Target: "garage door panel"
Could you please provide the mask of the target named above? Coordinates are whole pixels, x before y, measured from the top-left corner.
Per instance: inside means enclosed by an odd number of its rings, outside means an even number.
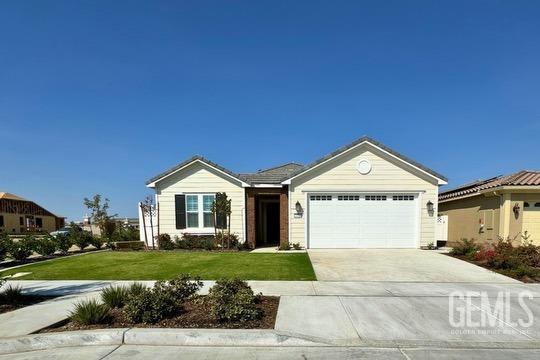
[[[309,247],[314,248],[386,248],[390,247],[409,248],[416,248],[417,230],[417,197],[409,194],[391,194],[387,195],[375,194],[371,195],[343,194],[333,195],[327,194],[320,196],[309,196],[308,215],[308,225]]]

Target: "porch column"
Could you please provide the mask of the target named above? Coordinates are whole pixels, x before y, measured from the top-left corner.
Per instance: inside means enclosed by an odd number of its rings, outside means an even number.
[[[255,214],[255,192],[250,189],[246,189],[246,198],[247,196],[246,203],[246,224],[247,230],[246,228],[247,236],[246,241],[250,248],[255,248],[256,244],[256,229],[255,225],[256,221]]]
[[[289,216],[288,193],[288,186],[286,185],[281,188],[279,196],[279,204],[280,211],[279,209],[280,218],[279,222],[280,226],[280,247],[286,247],[289,242],[289,236],[288,232],[289,224]]]

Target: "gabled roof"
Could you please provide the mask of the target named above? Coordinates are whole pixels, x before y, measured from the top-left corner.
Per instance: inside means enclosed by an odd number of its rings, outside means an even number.
[[[439,194],[439,201],[443,201],[458,198],[480,194],[482,191],[502,186],[540,186],[540,171],[533,171],[524,170],[508,175],[500,175],[495,177],[482,180],[478,180],[474,182],[462,185],[458,187],[444,191]]]
[[[5,199],[23,201],[29,201],[23,198],[18,196],[11,193],[5,192],[0,192],[0,199]]]
[[[376,147],[398,159],[408,164],[437,179],[440,184],[445,184],[448,180],[447,178],[431,169],[399,153],[389,148],[383,144],[370,137],[364,136],[343,147],[338,149],[333,152],[298,170],[282,181],[287,184],[292,179],[308,171],[333,158],[338,156],[363,143],[368,143]]]
[[[298,164],[293,162],[289,162],[278,166],[262,170],[260,170],[256,173],[248,174],[241,174],[247,181],[253,184],[281,184],[282,180],[287,178],[297,171],[303,168],[303,165]]]
[[[247,180],[240,175],[233,172],[199,155],[196,155],[182,162],[170,169],[152,178],[145,183],[149,187],[154,187],[155,183],[172,174],[191,164],[191,163],[199,161],[241,182],[243,186],[248,186]]]

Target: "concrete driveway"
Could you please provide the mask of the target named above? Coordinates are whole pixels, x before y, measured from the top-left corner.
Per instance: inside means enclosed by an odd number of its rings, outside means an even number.
[[[383,282],[387,281],[396,282],[454,282],[497,283],[520,283],[518,281],[466,262],[434,251],[411,249],[314,249],[308,251],[318,281],[378,281]]]

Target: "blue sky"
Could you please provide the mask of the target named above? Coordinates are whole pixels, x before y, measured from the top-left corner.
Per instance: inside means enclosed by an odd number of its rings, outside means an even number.
[[[148,193],[144,181],[194,154],[201,154],[237,172],[247,172],[289,161],[307,163],[366,134],[449,177],[451,186],[479,178],[526,169],[539,169],[540,103],[540,1],[63,1],[3,1],[0,5],[0,124],[1,153],[0,189],[34,200],[54,212],[79,220],[85,213],[81,198],[98,192],[111,199],[111,209],[123,216],[136,216],[136,203]]]

